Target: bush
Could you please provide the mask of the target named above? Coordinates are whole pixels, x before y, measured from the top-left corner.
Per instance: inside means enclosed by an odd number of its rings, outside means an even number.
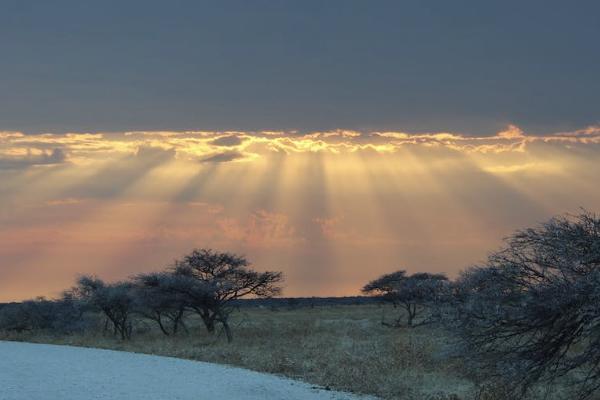
[[[519,231],[509,238],[504,248],[490,255],[487,264],[465,271],[455,284],[455,300],[457,308],[452,326],[458,333],[473,363],[473,371],[481,372],[483,378],[495,380],[503,387],[507,387],[513,398],[524,397],[536,383],[552,383],[561,378],[572,385],[578,398],[586,398],[600,387],[600,218],[585,212],[579,215],[554,218],[539,227]]]
[[[119,336],[123,339],[130,339],[132,330],[131,316],[134,310],[135,300],[132,289],[133,285],[129,282],[120,282],[108,284],[97,278],[89,276],[83,276],[78,279],[76,286],[65,294],[71,298],[77,299],[93,309],[101,312],[106,318],[105,330],[108,329],[108,324],[112,325],[112,330],[114,334]]]
[[[0,329],[7,331],[23,332],[26,331],[49,331],[55,333],[66,334],[83,331],[85,326],[83,318],[83,306],[78,302],[70,298],[65,298],[53,301],[42,298],[38,298],[33,300],[28,300],[21,303],[14,303],[6,305],[0,309]]]

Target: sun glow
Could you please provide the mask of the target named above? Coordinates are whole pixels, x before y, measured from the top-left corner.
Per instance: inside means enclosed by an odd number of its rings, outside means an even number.
[[[600,128],[592,127],[574,132],[531,136],[512,126],[494,136],[476,137],[444,132],[411,134],[400,132],[365,133],[343,130],[302,134],[294,132],[174,132],[80,133],[32,135],[0,132],[0,250],[2,290],[0,301],[17,299],[40,293],[53,294],[68,286],[76,273],[92,272],[110,279],[123,278],[135,272],[160,268],[194,246],[213,247],[247,254],[259,267],[282,269],[287,275],[286,295],[354,294],[365,280],[400,266],[412,270],[455,272],[481,259],[514,229],[543,219],[549,215],[599,204],[600,189],[588,184],[600,177]],[[580,193],[576,204],[572,192]]]

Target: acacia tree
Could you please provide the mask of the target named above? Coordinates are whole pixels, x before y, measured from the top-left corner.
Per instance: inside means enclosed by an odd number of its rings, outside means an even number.
[[[139,274],[133,278],[135,284],[134,289],[136,312],[146,318],[156,322],[162,332],[167,336],[178,333],[180,327],[186,329],[184,321],[185,313],[187,305],[186,297],[177,291],[169,274],[162,272],[157,273]]]
[[[405,270],[400,270],[389,274],[386,274],[377,279],[370,282],[362,288],[362,292],[366,294],[382,296],[383,300],[391,303],[396,307],[400,306],[406,311],[407,319],[407,325],[411,327],[431,322],[431,319],[426,319],[416,324],[414,322],[419,311],[429,309],[441,299],[448,291],[448,280],[446,276],[442,274],[434,274],[422,272],[411,275],[407,275]],[[397,327],[402,326],[402,316],[401,314],[392,326]]]
[[[188,308],[198,314],[202,319],[209,333],[214,333],[216,322],[221,324],[228,341],[232,341],[233,337],[229,323],[229,317],[234,308],[233,304],[234,300],[247,296],[262,297],[271,297],[281,293],[279,285],[283,279],[282,273],[273,271],[259,272],[252,270],[246,258],[230,253],[222,253],[207,249],[195,249],[181,260],[177,261],[171,271],[172,276],[168,282],[172,291],[184,296]]]
[[[535,383],[551,383],[560,378],[574,386],[574,397],[585,398],[600,389],[600,219],[594,214],[584,212],[576,216],[556,217],[538,227],[519,231],[508,239],[504,248],[490,255],[486,264],[464,272],[456,283],[455,298],[457,309],[453,323],[474,362],[483,376],[507,387],[514,398],[525,396]]]
[[[76,286],[66,293],[69,297],[81,300],[104,314],[107,319],[113,326],[113,333],[120,336],[123,339],[130,339],[132,330],[131,321],[131,316],[134,306],[134,297],[132,293],[132,289],[133,285],[129,282],[120,282],[109,284],[96,277],[88,276],[82,276],[77,281]]]

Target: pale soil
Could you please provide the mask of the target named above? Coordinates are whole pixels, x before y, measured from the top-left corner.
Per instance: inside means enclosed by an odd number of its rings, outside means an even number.
[[[309,384],[268,374],[216,364],[165,357],[107,350],[65,346],[0,341],[0,400],[72,400],[77,399],[146,400],[229,399],[266,400],[286,399],[291,400],[354,400],[365,397],[320,389]]]

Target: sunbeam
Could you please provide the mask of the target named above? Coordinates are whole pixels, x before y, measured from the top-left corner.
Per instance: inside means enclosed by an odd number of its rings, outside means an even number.
[[[479,262],[505,235],[524,224],[531,224],[557,212],[576,211],[580,206],[592,208],[600,202],[600,188],[588,183],[600,174],[596,156],[600,151],[600,130],[593,127],[569,133],[530,136],[513,126],[494,136],[470,136],[448,133],[411,134],[399,132],[371,132],[335,131],[300,134],[293,132],[140,132],[103,134],[5,135],[0,138],[0,201],[0,254],[3,266],[1,279],[15,289],[1,295],[8,299],[23,291],[25,279],[36,278],[31,290],[45,287],[50,294],[65,287],[76,273],[93,272],[117,279],[136,272],[161,268],[191,247],[212,247],[244,253],[257,263],[284,271],[292,283],[285,289],[289,295],[353,294],[368,277],[400,266],[411,271],[427,270],[454,274],[467,265]],[[581,193],[576,200],[570,193]]]

